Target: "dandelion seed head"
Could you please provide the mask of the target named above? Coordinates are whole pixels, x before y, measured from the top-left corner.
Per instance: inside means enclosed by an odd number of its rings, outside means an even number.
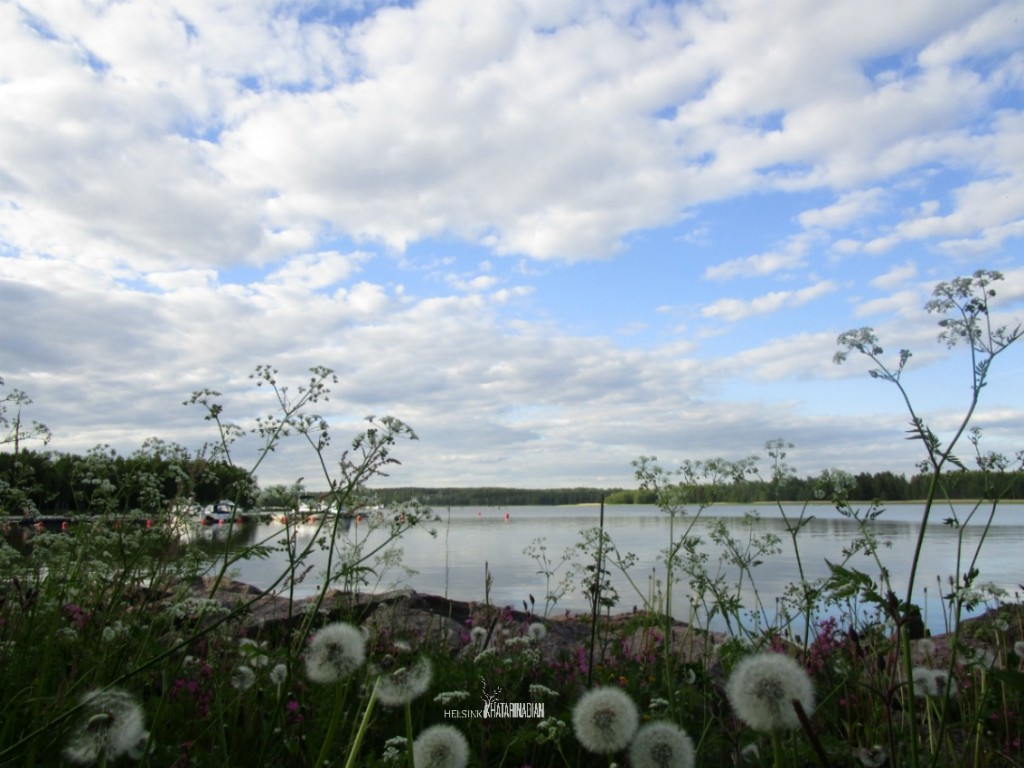
[[[1024,658],[1024,640],[1019,640],[1014,642],[1013,646],[1013,650],[1014,654],[1020,658]]]
[[[231,686],[237,690],[244,692],[249,689],[255,684],[256,678],[255,672],[249,666],[243,665],[239,665],[233,674],[230,681]]]
[[[87,765],[101,760],[112,761],[138,750],[140,741],[148,738],[145,731],[143,711],[131,694],[116,688],[104,691],[96,691],[85,695],[81,701],[83,712],[82,717],[72,734],[63,755],[71,762],[80,765]]]
[[[920,698],[929,697],[933,698],[945,696],[948,690],[950,697],[954,696],[958,690],[955,679],[949,678],[946,671],[920,667],[914,667],[911,672],[914,685],[914,696]]]
[[[655,721],[643,725],[637,732],[629,748],[630,765],[636,768],[693,768],[695,761],[695,749],[691,738],[683,729],[672,723],[665,721]]]
[[[281,685],[286,680],[288,671],[286,664],[276,664],[271,670],[269,674],[269,678],[272,684],[277,685]]]
[[[428,727],[417,736],[413,743],[413,760],[417,768],[465,768],[469,759],[469,745],[464,735],[454,726],[441,724]]]
[[[806,671],[793,659],[783,654],[775,653],[764,653],[745,657],[737,664],[728,681],[726,690],[729,701],[738,717],[755,731],[766,732],[796,729],[800,724],[793,705],[794,700],[798,701],[804,710],[809,713],[814,707],[813,685]]]
[[[377,687],[377,700],[383,705],[389,707],[403,706],[427,691],[430,685],[432,676],[432,668],[428,659],[421,657],[414,664],[387,672],[379,672],[379,681]]]
[[[853,755],[858,760],[860,764],[866,768],[879,768],[886,763],[888,759],[888,755],[885,749],[879,745],[873,745],[875,746],[858,748],[853,751]]]
[[[639,716],[637,708],[631,697],[619,688],[611,687],[600,687],[583,694],[577,702],[572,715],[574,733],[583,747],[589,751],[598,754],[608,754],[620,751],[628,745],[636,732],[639,722]]]
[[[534,622],[529,625],[526,635],[536,642],[543,640],[547,633],[547,628],[542,622]]]
[[[350,675],[364,663],[366,655],[364,635],[355,627],[342,621],[323,627],[314,634],[309,644],[306,660],[306,674],[312,682],[325,684],[335,682]]]
[[[470,638],[473,643],[478,646],[482,646],[486,639],[487,635],[487,631],[484,627],[478,626],[474,626],[470,632]]]

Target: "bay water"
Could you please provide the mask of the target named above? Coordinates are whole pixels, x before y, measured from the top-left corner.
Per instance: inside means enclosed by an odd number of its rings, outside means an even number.
[[[409,530],[394,546],[401,549],[400,562],[366,562],[373,570],[364,589],[379,591],[405,587],[458,600],[477,601],[521,609],[527,604],[539,615],[588,612],[588,596],[577,587],[553,602],[544,600],[572,563],[562,561],[567,551],[580,565],[594,562],[575,547],[582,541],[582,531],[599,525],[600,509],[597,505],[563,506],[464,507],[435,510],[442,520],[431,526]],[[856,523],[825,504],[808,505],[803,515],[813,518],[801,528],[795,550],[778,507],[771,505],[714,505],[697,518],[677,516],[673,525],[677,539],[693,521],[690,535],[701,536],[710,575],[722,574],[748,610],[760,606],[764,622],[774,620],[778,600],[790,585],[800,581],[797,552],[807,580],[828,576],[827,562],[844,563],[843,554],[862,534]],[[988,528],[989,508],[959,504],[935,507],[927,528],[915,585],[914,602],[922,607],[924,621],[934,634],[945,631],[950,576],[968,571],[975,554],[980,597],[1002,590],[1006,601],[1019,601],[1024,590],[1024,504],[1004,504],[997,509]],[[666,586],[663,552],[669,541],[670,516],[653,505],[617,505],[604,508],[604,528],[619,553],[635,555],[635,564],[625,573],[609,561],[609,578],[620,599],[612,612],[629,612]],[[903,599],[922,515],[920,504],[892,505],[867,526],[879,540],[878,558],[899,598]],[[205,527],[194,532],[194,541],[212,551],[233,551],[258,541],[276,542],[288,533],[301,546],[331,529],[308,523],[287,528],[280,521],[251,522]],[[778,535],[781,551],[766,557],[741,580],[737,569],[723,560],[724,548],[709,541],[710,530],[719,520],[742,547],[751,536]],[[267,590],[289,566],[284,551],[272,551],[266,558],[239,561],[231,566],[234,578]],[[383,541],[383,533],[361,520],[343,521],[338,530],[337,552],[357,544],[369,551]],[[722,630],[725,623],[694,611],[687,576],[673,587],[672,613],[675,618]],[[292,594],[300,598],[314,593],[322,583],[328,552],[315,547]],[[880,568],[875,559],[859,553],[844,564],[879,582]],[[545,567],[524,551],[542,546],[550,565]],[[800,504],[784,507],[792,526],[801,512]],[[942,524],[954,516],[961,522],[959,527]],[[550,581],[540,572],[557,568]],[[870,605],[859,605],[857,610],[870,615]],[[979,602],[975,614],[993,605]],[[756,521],[743,517],[756,512]]]

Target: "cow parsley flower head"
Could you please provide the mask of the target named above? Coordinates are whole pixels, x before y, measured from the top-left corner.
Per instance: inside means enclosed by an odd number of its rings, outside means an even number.
[[[422,657],[411,665],[387,672],[380,672],[379,681],[377,687],[377,700],[384,706],[393,707],[402,706],[410,702],[428,690],[432,676],[432,668],[428,659]]]
[[[581,696],[574,709],[572,717],[574,732],[581,745],[590,752],[601,754],[609,754],[623,750],[630,742],[637,730],[639,719],[637,707],[631,697],[619,688],[611,687],[600,687],[591,690]]]
[[[355,626],[342,622],[338,622],[323,627],[316,632],[310,641],[306,658],[306,672],[310,680],[316,683],[333,683],[350,675],[364,663],[366,655],[364,635]]]
[[[672,723],[665,721],[653,721],[642,726],[637,732],[629,748],[630,765],[636,768],[693,768],[695,761],[695,749],[691,738],[683,729]]]
[[[140,755],[140,744],[149,739],[145,730],[143,711],[132,695],[122,690],[111,689],[88,693],[82,699],[82,718],[73,730],[64,754],[68,761],[80,765],[86,765],[100,761],[113,761],[125,755],[133,756]]]
[[[469,759],[469,745],[464,735],[454,726],[441,724],[429,727],[420,733],[413,743],[413,761],[417,768],[465,768]]]
[[[737,664],[728,680],[726,691],[729,701],[738,717],[754,730],[767,733],[778,730],[790,730],[799,727],[799,721],[793,704],[794,700],[800,703],[805,712],[810,712],[814,706],[813,685],[806,671],[792,658],[778,653],[764,653],[746,657]]]

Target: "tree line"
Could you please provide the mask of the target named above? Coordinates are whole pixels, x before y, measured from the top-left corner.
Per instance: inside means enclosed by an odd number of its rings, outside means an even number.
[[[191,455],[185,448],[153,438],[129,456],[120,456],[108,446],[100,446],[83,455],[22,449],[16,453],[0,453],[0,515],[35,514],[41,512],[66,514],[140,511],[155,513],[165,509],[170,500],[185,500],[207,505],[225,497],[245,506],[293,506],[304,489],[301,485],[271,485],[263,490],[247,472],[228,463]],[[416,500],[430,507],[557,505],[593,504],[603,500],[608,504],[656,504],[656,494],[645,489],[583,487],[538,489],[503,487],[401,487],[371,489],[376,501],[386,504]],[[751,478],[716,484],[703,498],[722,503],[741,504],[778,501],[795,502],[821,500],[822,476],[786,476],[774,482]],[[907,476],[888,471],[850,475],[842,473],[850,502],[892,502],[920,500],[926,496],[929,475]],[[949,498],[972,499],[989,497],[996,488],[1004,500],[1024,500],[1024,472],[988,473],[978,470],[960,470],[944,475],[944,492]]]
[[[166,511],[169,501],[195,502],[205,505],[225,498],[246,506],[254,505],[258,492],[258,484],[246,471],[224,462],[191,455],[185,448],[151,438],[140,449],[129,456],[121,456],[108,446],[98,446],[84,455],[22,449],[15,453],[0,453],[0,515],[67,514],[125,514],[134,510],[153,515]]]
[[[599,488],[585,487],[554,489],[531,489],[496,487],[438,488],[400,487],[374,491],[382,503],[402,502],[414,499],[433,507],[483,506],[558,505],[597,503],[603,498],[606,504],[653,504],[657,502],[656,493],[646,489]],[[706,498],[721,503],[742,504],[778,501],[797,502],[821,500],[822,476],[795,477],[789,476],[778,482],[750,479],[716,485]],[[845,475],[848,500],[859,502],[881,501],[886,502],[914,501],[926,498],[930,475],[907,476],[887,471]],[[961,470],[944,475],[946,496],[955,499],[977,499],[990,497],[995,490],[1005,500],[1024,500],[1024,472],[994,474],[977,470]],[[829,475],[834,483],[835,471]]]

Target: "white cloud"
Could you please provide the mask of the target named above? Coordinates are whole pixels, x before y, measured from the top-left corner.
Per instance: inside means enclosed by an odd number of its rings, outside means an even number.
[[[872,188],[848,193],[844,195],[834,204],[825,208],[806,211],[800,214],[798,218],[801,225],[806,228],[818,227],[830,229],[844,226],[879,210],[881,200],[884,195],[883,191],[877,188]]]
[[[784,308],[798,307],[826,295],[838,290],[838,285],[828,279],[796,291],[776,291],[747,300],[729,298],[721,299],[701,309],[701,315],[706,318],[720,318],[731,323],[752,316],[772,313]]]
[[[901,265],[895,265],[885,273],[871,280],[871,285],[884,290],[889,290],[905,283],[913,278],[917,275],[917,268],[913,261],[909,261]]]
[[[772,252],[732,260],[709,267],[705,271],[703,276],[710,280],[726,280],[742,277],[764,276],[782,270],[790,270],[800,266],[804,263],[806,248],[798,247],[784,253]]]
[[[921,292],[914,289],[903,290],[882,298],[859,302],[856,307],[855,313],[858,317],[908,312],[917,313],[923,301]]]
[[[0,9],[0,293],[6,320],[0,350],[8,382],[27,389],[58,434],[57,448],[79,450],[104,439],[125,447],[154,432],[195,443],[203,425],[178,405],[191,388],[223,388],[240,418],[264,409],[244,373],[270,360],[296,381],[311,364],[326,363],[343,374],[329,414],[341,429],[356,428],[365,412],[396,412],[422,431],[406,476],[460,482],[575,483],[606,476],[628,483],[631,457],[689,440],[722,454],[794,429],[832,451],[835,425],[808,411],[829,398],[810,384],[828,377],[829,339],[863,315],[902,333],[913,279],[943,279],[987,259],[1013,275],[1024,213],[1021,25],[1011,23],[1012,4],[801,0],[772,7],[746,0],[690,4],[569,0],[423,0],[414,4],[334,3],[355,21],[310,20],[309,4],[268,1],[134,3],[40,0]],[[809,386],[777,407],[764,406],[766,381]],[[887,271],[835,255],[894,253],[895,267]],[[303,460],[285,450],[281,477],[304,475]],[[662,306],[701,317],[683,328]],[[779,291],[777,279],[797,276],[809,286]],[[744,291],[725,295],[720,281],[742,277]],[[614,334],[617,329],[647,329],[633,339]],[[858,301],[827,300],[840,289]]]

